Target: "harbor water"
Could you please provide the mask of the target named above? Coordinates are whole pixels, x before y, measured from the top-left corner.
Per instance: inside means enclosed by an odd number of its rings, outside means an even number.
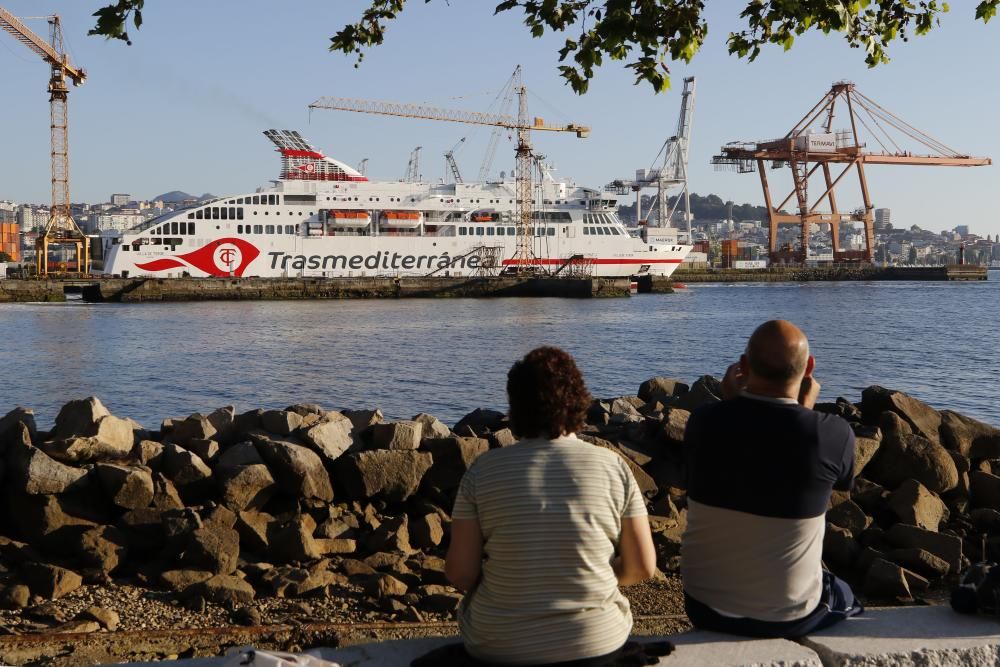
[[[1000,281],[977,283],[837,283],[698,285],[672,295],[644,295],[621,300],[498,299],[247,302],[120,305],[83,303],[0,305],[0,340],[5,341],[0,366],[0,415],[18,405],[34,408],[42,428],[50,425],[62,403],[95,394],[115,413],[156,429],[160,419],[233,404],[240,410],[283,407],[296,402],[316,402],[326,408],[382,408],[388,417],[405,418],[425,410],[451,424],[476,407],[505,409],[505,373],[514,359],[543,343],[564,347],[576,356],[595,397],[634,394],[641,380],[660,374],[692,381],[702,374],[721,376],[729,362],[736,360],[755,325],[777,316],[797,322],[810,337],[824,401],[843,396],[857,402],[863,388],[874,383],[909,393],[940,409],[948,408],[1000,426],[1000,351],[998,345]]]

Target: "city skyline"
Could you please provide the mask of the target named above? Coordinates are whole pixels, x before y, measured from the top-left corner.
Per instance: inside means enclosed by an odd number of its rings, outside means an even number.
[[[1000,158],[1000,137],[988,131],[1000,94],[981,80],[982,67],[1000,57],[995,25],[974,22],[971,10],[954,8],[928,36],[892,45],[892,63],[870,70],[838,35],[802,37],[790,52],[769,48],[752,65],[725,54],[725,34],[739,26],[736,8],[708,10],[709,40],[690,65],[671,64],[673,90],[655,97],[647,85],[633,86],[630,72],[614,61],[599,69],[587,95],[577,97],[562,82],[555,67],[559,37],[532,40],[513,14],[493,17],[491,6],[414,5],[390,29],[385,46],[371,50],[357,70],[353,58],[327,52],[328,37],[362,10],[361,2],[345,7],[315,0],[279,5],[261,0],[196,5],[189,1],[148,4],[142,29],[130,31],[133,47],[86,35],[99,2],[7,0],[3,5],[18,16],[60,12],[72,59],[91,75],[86,85],[70,92],[72,201],[95,203],[123,191],[145,200],[169,190],[226,195],[250,192],[277,176],[278,160],[260,132],[271,127],[298,129],[326,154],[353,165],[367,157],[372,179],[400,179],[413,146],[423,145],[421,172],[427,181],[445,176],[444,153],[463,137],[469,138],[455,156],[468,178],[476,174],[489,135],[488,128],[337,112],[314,112],[310,123],[307,105],[323,94],[430,104],[485,111],[517,63],[524,65],[533,114],[554,122],[578,122],[594,128],[590,140],[538,136],[536,146],[566,176],[595,187],[650,166],[662,142],[674,132],[683,76],[698,77],[690,167],[691,190],[744,203],[763,203],[757,176],[714,172],[708,160],[727,141],[766,139],[782,135],[816,102],[834,80],[852,79],[863,92],[921,129],[964,152]],[[980,235],[1000,233],[990,196],[996,181],[995,167],[953,168],[874,167],[868,171],[875,207],[892,209],[894,224],[940,231],[964,224]],[[4,35],[0,58],[8,101],[3,115],[15,130],[7,140],[7,159],[0,167],[0,198],[41,204],[48,201],[48,130],[47,69],[32,53]],[[513,169],[513,145],[502,138],[493,171]],[[850,188],[840,197],[843,209],[861,201]],[[31,28],[44,35],[45,21],[30,21]],[[441,29],[481,25],[483,29]]]

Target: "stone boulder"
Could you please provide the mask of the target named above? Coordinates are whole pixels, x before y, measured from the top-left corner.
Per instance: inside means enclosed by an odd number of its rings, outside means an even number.
[[[8,431],[18,434],[10,442],[7,454],[8,483],[18,490],[32,495],[51,494],[58,494],[84,485],[87,471],[60,463],[32,445],[28,427],[19,421]]]
[[[943,501],[916,480],[910,479],[905,481],[888,497],[888,507],[895,515],[900,522],[916,526],[933,532],[937,532],[939,525],[943,519],[947,517],[948,511]]]
[[[282,525],[272,524],[268,534],[269,547],[267,553],[269,560],[278,563],[286,563],[313,560],[321,557],[322,553],[313,537],[315,523],[305,515],[300,515]]]
[[[350,420],[353,426],[353,431],[358,432],[374,424],[380,424],[384,422],[384,417],[382,411],[377,408],[373,410],[345,410],[341,413]]]
[[[864,582],[863,588],[865,595],[880,599],[887,599],[898,600],[911,598],[911,593],[903,568],[882,558],[876,558],[867,571]]]
[[[832,524],[847,530],[853,535],[859,535],[872,524],[872,519],[857,504],[850,500],[840,503],[826,513],[826,520]]]
[[[104,450],[96,453],[102,456],[122,458],[128,455],[136,442],[133,424],[131,421],[114,417],[95,396],[79,401],[70,401],[60,411],[56,419],[56,425],[51,435],[53,439],[68,439],[92,437],[104,445]],[[77,458],[72,460],[81,461],[86,459]]]
[[[890,488],[895,488],[908,479],[914,479],[922,484],[933,493],[944,493],[956,487],[959,482],[959,475],[954,461],[947,451],[933,441],[914,433],[905,433],[905,427],[900,428],[896,416],[891,413],[883,421],[883,439],[878,451],[866,469],[866,475]]]
[[[330,464],[338,458],[351,447],[354,441],[352,436],[353,426],[352,422],[340,413],[331,412],[326,414],[320,421],[299,431],[299,436],[305,444],[317,454],[325,463]]]
[[[76,534],[68,550],[84,569],[97,571],[109,574],[113,572],[126,560],[128,552],[126,535],[120,530],[112,526],[98,526]]]
[[[264,429],[273,434],[283,436],[289,435],[296,431],[303,423],[303,416],[295,412],[282,410],[267,410],[261,416],[261,425]]]
[[[949,564],[949,573],[959,573],[962,559],[962,539],[954,535],[931,531],[907,524],[897,523],[888,530],[886,537],[895,548],[918,548],[927,551]]]
[[[431,467],[433,462],[432,455],[426,452],[407,450],[375,450],[340,456],[335,465],[335,474],[339,484],[343,486],[348,497],[359,500],[378,497],[390,502],[402,501],[416,493],[425,474]]]
[[[241,550],[263,555],[268,551],[270,544],[269,536],[271,531],[271,526],[275,520],[272,515],[257,511],[239,511],[237,517],[235,527],[240,537]]]
[[[433,464],[423,479],[423,484],[427,488],[433,487],[443,491],[448,492],[456,488],[464,474],[476,459],[489,450],[489,440],[467,437],[446,437],[444,438],[428,438],[422,442],[421,449],[428,452],[432,455]]]
[[[185,419],[173,422],[172,427],[167,437],[172,442],[185,447],[189,444],[192,439],[205,440],[212,440],[218,432],[215,426],[209,418],[199,413],[195,413]]]
[[[668,446],[678,447],[682,445],[687,424],[690,417],[690,411],[676,407],[670,407],[664,411],[664,417],[662,425],[662,438],[664,443]]]
[[[504,428],[494,432],[490,433],[488,437],[491,448],[497,448],[506,447],[515,444],[518,440],[518,439],[510,428]]]
[[[107,497],[117,506],[124,509],[136,509],[146,507],[152,502],[154,495],[154,485],[152,476],[148,469],[105,463],[100,463],[95,466],[95,471]]]
[[[52,600],[58,599],[80,588],[83,582],[80,575],[70,570],[53,565],[42,563],[32,563],[21,567],[20,576],[33,594]]]
[[[996,510],[1000,510],[1000,477],[993,474],[978,470],[974,470],[969,473],[970,492],[972,505],[978,508],[988,508]]]
[[[226,506],[237,511],[249,509],[259,509],[265,505],[277,488],[276,483],[268,467],[261,463],[257,464],[223,467],[219,465],[216,469],[215,479],[220,495],[220,501]]]
[[[22,424],[28,429],[29,435],[29,441],[33,441],[36,437],[37,429],[33,410],[21,407],[17,407],[0,418],[0,449],[7,438],[16,436],[15,425]]]
[[[373,532],[368,535],[364,545],[374,552],[391,552],[409,555],[416,552],[410,542],[409,520],[407,515],[404,514],[398,517],[386,520]]]
[[[705,375],[700,378],[693,384],[688,392],[680,395],[673,404],[673,406],[690,412],[699,407],[706,404],[717,402],[721,400],[721,381],[711,376]]]
[[[312,498],[329,502],[333,500],[333,491],[329,476],[319,456],[307,447],[285,440],[255,437],[254,444],[280,488],[293,497]]]
[[[16,528],[20,537],[31,544],[51,543],[50,537],[70,533],[72,528],[80,531],[96,526],[97,522],[82,516],[86,514],[86,508],[80,506],[67,497],[50,495],[34,496],[24,495],[11,498],[11,506],[16,507],[18,511],[11,513],[10,519]]]
[[[939,432],[942,422],[941,415],[931,407],[919,400],[900,392],[873,385],[862,391],[861,409],[866,420],[870,423],[877,423],[883,413],[890,412],[897,414],[908,424],[914,433],[923,437],[938,445],[941,445]]]
[[[419,413],[410,420],[420,424],[422,428],[422,438],[445,438],[451,435],[449,427],[432,415],[425,413]]]
[[[189,486],[203,484],[212,477],[212,469],[196,454],[175,444],[168,443],[164,444],[162,468],[164,475],[178,487],[182,489]]]
[[[125,459],[129,457],[133,448],[131,444],[125,446],[110,443],[96,436],[85,436],[51,440],[38,443],[38,447],[54,459],[67,463],[80,464],[98,461],[117,460]]]
[[[478,437],[482,437],[489,433],[505,427],[505,415],[499,411],[488,409],[478,408],[468,414],[459,421],[452,430],[462,436],[467,428]]]
[[[365,593],[370,597],[376,599],[381,599],[389,597],[400,597],[406,594],[408,590],[406,584],[394,577],[388,574],[380,573],[372,576],[367,580],[364,586]]]
[[[217,574],[232,574],[236,569],[240,553],[239,536],[236,530],[217,526],[204,526],[193,531],[190,535],[186,546],[179,557],[178,562],[182,569],[190,569],[207,571]]]
[[[218,574],[208,579],[194,584],[184,591],[183,596],[188,599],[201,597],[205,600],[225,607],[232,608],[251,603],[255,597],[255,591],[249,583],[237,576]]]
[[[899,565],[926,578],[937,579],[945,576],[950,568],[948,563],[944,560],[923,549],[912,547],[891,550],[885,554],[886,559]]]
[[[674,398],[687,393],[690,389],[688,384],[676,379],[664,377],[655,377],[643,382],[638,389],[638,397],[645,402],[658,401],[665,405],[673,401]]]
[[[415,450],[419,448],[422,437],[422,423],[414,421],[402,421],[371,425],[369,429],[369,440],[371,449],[399,450]]]
[[[443,522],[439,514],[435,513],[429,513],[420,516],[410,523],[409,528],[409,538],[413,546],[422,549],[432,549],[440,545],[444,537],[444,527]]]
[[[264,464],[264,460],[253,443],[249,441],[245,441],[232,445],[221,452],[214,463],[217,471],[221,468],[260,464]]]
[[[855,460],[853,472],[854,478],[860,476],[868,464],[875,456],[881,444],[882,436],[881,430],[877,427],[866,427],[860,426],[854,428],[855,440]]]

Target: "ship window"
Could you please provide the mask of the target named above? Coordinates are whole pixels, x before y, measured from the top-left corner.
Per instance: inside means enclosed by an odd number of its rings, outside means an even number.
[[[228,211],[227,207],[220,207],[220,219],[225,220],[229,219],[228,218]]]
[[[236,219],[236,208],[234,207],[229,207],[229,219]]]
[[[162,243],[162,239],[160,238],[153,238],[152,241],[152,245],[161,245]]]
[[[291,235],[295,233],[295,226],[293,225],[286,225],[285,228],[285,234],[287,234]]]
[[[603,227],[604,233],[607,235],[612,235],[612,233],[611,229],[607,227]]]
[[[130,247],[127,245],[122,245],[122,252],[129,251]]]
[[[463,236],[467,235],[467,228],[463,226],[462,226],[458,228],[458,235]]]
[[[188,219],[193,219],[194,217],[194,213],[192,212],[190,213],[188,213],[187,216]]]
[[[254,225],[253,228],[253,233],[258,234],[262,234],[263,232],[263,225]]]
[[[260,202],[260,197],[255,195],[255,196],[252,197],[252,203],[256,205],[258,205]]]
[[[514,227],[507,227],[507,235],[510,236],[514,236],[516,231]]]
[[[477,236],[481,236],[485,235],[485,229],[481,227],[480,227],[476,229],[476,234]]]
[[[494,236],[495,235],[495,231],[493,227],[489,227],[486,231],[486,235],[490,236]]]
[[[195,223],[188,223],[188,228],[190,236],[191,235],[195,235]]]
[[[196,219],[203,219],[203,212],[202,210],[198,210],[195,214]]]
[[[589,235],[590,233],[590,228],[588,227],[584,227],[583,230],[583,234],[585,235]]]
[[[243,232],[243,225],[238,225],[237,228],[237,233],[242,234]]]
[[[219,218],[219,212],[218,207],[212,207],[211,210],[212,215],[212,219],[218,220]]]
[[[237,219],[241,221],[244,217],[244,210],[242,207],[238,207],[236,212],[237,214]]]
[[[171,233],[173,234],[177,234],[179,233],[178,226],[178,222],[172,222],[171,225]]]
[[[555,236],[556,231],[555,228],[549,227],[551,228],[547,228],[547,235],[550,236]]]
[[[268,195],[268,204],[271,205],[276,205],[277,203],[277,196],[275,195]]]
[[[275,229],[274,225],[267,225],[265,228],[265,233],[268,234],[273,234],[275,233]]]
[[[235,204],[235,200],[229,200],[228,204]]]
[[[187,233],[187,223],[185,222],[180,222],[179,225],[179,229],[178,233],[182,235],[186,235]]]

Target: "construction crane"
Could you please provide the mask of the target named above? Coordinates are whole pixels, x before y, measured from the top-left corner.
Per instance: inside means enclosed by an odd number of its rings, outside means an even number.
[[[721,153],[712,158],[713,165],[743,173],[759,171],[768,217],[770,254],[772,262],[804,262],[808,256],[810,224],[830,224],[834,261],[871,261],[874,248],[873,206],[865,173],[865,165],[968,166],[991,165],[991,158],[970,156],[955,150],[914,127],[857,90],[853,83],[843,81],[835,83],[817,104],[781,139],[762,142],[733,142],[722,147]],[[835,188],[852,169],[857,172],[864,208],[852,213],[839,212]],[[774,204],[764,163],[769,162],[774,169],[790,167],[793,184],[792,191],[778,205]],[[844,221],[864,223],[865,249],[861,251],[840,251],[839,226]],[[783,224],[800,225],[800,248],[778,250],[778,227]],[[811,203],[809,196],[810,177],[822,170],[822,194]],[[849,129],[833,130],[838,102],[847,112]],[[784,208],[795,197],[798,213],[785,212]],[[871,139],[882,150],[870,150],[863,137]],[[843,170],[834,177],[831,165],[844,164]],[[818,211],[824,200],[829,206],[829,211]],[[919,154],[903,147],[908,143],[916,150]]]
[[[60,19],[56,15],[45,17],[49,24],[49,42],[45,41],[4,8],[0,7],[0,27],[43,59],[51,68],[48,90],[50,97],[51,157],[51,210],[44,234],[36,241],[36,269],[39,276],[49,275],[48,251],[50,245],[73,245],[76,249],[76,272],[87,273],[89,264],[89,240],[71,216],[69,164],[68,125],[68,96],[67,77],[76,86],[82,85],[86,79],[86,71],[71,64],[64,48]]]
[[[403,179],[406,182],[417,182],[420,180],[419,173],[419,154],[422,149],[422,146],[417,146],[411,152],[407,166],[406,173]]]
[[[642,190],[649,188],[657,188],[657,209],[658,227],[667,227],[682,200],[685,207],[686,229],[690,240],[692,217],[690,211],[689,191],[687,174],[688,158],[695,99],[695,77],[685,77],[684,82],[676,133],[665,141],[648,170],[637,170],[635,180],[620,179],[610,182],[607,187],[619,194],[626,194],[630,190],[636,194],[636,213],[639,224],[648,226],[648,219],[652,211],[652,206],[646,213],[646,217],[642,216]],[[682,189],[681,196],[676,199],[674,205],[668,209],[667,191],[679,185]]]
[[[455,183],[463,183],[463,181],[458,166],[454,156],[455,151],[467,140],[463,136],[451,149],[444,154],[446,164],[450,171]]]
[[[363,175],[367,175],[367,166],[369,159],[365,158],[359,162],[358,169],[359,173]]]
[[[532,249],[532,238],[529,234],[533,211],[532,191],[533,187],[533,165],[530,135],[531,131],[573,132],[580,138],[588,137],[590,131],[589,127],[571,123],[564,125],[546,125],[542,118],[535,118],[529,123],[527,100],[527,90],[521,81],[521,69],[519,65],[514,72],[514,90],[519,97],[518,116],[514,118],[508,115],[445,109],[419,105],[345,98],[323,97],[309,105],[309,109],[336,110],[493,126],[517,131],[515,186],[518,232],[516,237],[517,248],[511,263],[513,269],[520,272],[537,270],[539,266]]]

